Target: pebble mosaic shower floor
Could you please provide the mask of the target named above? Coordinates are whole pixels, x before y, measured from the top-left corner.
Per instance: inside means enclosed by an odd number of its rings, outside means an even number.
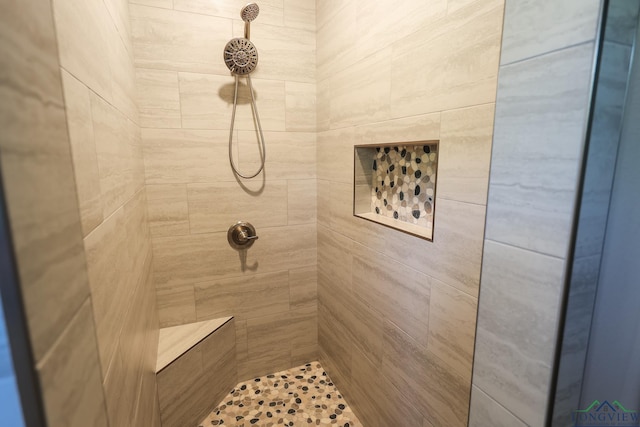
[[[200,423],[199,427],[219,426],[238,427],[320,426],[363,427],[318,362],[308,364],[240,383],[225,397],[220,405],[216,408]]]

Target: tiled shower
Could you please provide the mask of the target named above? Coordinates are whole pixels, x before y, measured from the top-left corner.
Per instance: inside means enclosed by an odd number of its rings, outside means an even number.
[[[32,49],[44,72],[23,81],[17,72],[16,86],[42,95],[35,101],[44,130],[33,131],[17,117],[11,131],[32,133],[30,150],[0,144],[1,164],[23,282],[34,360],[49,426],[161,426],[155,369],[159,329],[233,316],[237,378],[241,383],[258,377],[271,387],[269,375],[303,365],[329,375],[327,390],[345,400],[364,427],[417,427],[466,426],[473,387],[471,426],[507,425],[514,419],[536,426],[538,416],[514,403],[504,389],[544,407],[540,392],[546,385],[514,387],[524,376],[517,354],[507,361],[505,380],[492,364],[491,346],[521,344],[506,332],[498,338],[489,313],[500,313],[492,303],[509,297],[503,283],[559,283],[547,299],[559,298],[562,273],[540,279],[537,268],[560,267],[567,236],[557,235],[555,259],[527,263],[525,250],[539,251],[535,236],[527,235],[541,219],[532,213],[521,234],[505,232],[504,211],[524,209],[518,180],[499,168],[517,158],[533,168],[543,163],[516,127],[528,128],[508,114],[536,94],[518,90],[527,85],[545,86],[543,58],[555,66],[551,52],[571,46],[567,61],[583,73],[593,55],[595,31],[568,24],[568,41],[549,29],[542,47],[527,45],[529,24],[559,13],[569,24],[579,3],[583,22],[596,25],[597,4],[565,0],[536,8],[501,0],[362,1],[263,0],[250,34],[261,55],[252,78],[267,146],[266,170],[252,181],[235,177],[226,155],[235,83],[221,57],[226,41],[243,35],[242,0],[27,0],[13,6],[6,28],[27,28],[28,17],[39,16],[24,41],[24,50]],[[354,216],[354,150],[355,146],[419,146],[425,164],[411,170],[417,209],[403,210],[405,219],[433,229],[432,239],[425,239]],[[241,81],[232,152],[242,170],[256,169],[260,162],[247,85]],[[575,83],[566,93],[554,86],[546,94],[555,99],[577,98],[567,119],[577,130],[586,110],[588,75],[575,80],[562,71],[559,78]],[[236,251],[227,243],[227,229],[239,220],[251,221],[260,237],[246,253]],[[481,271],[488,306],[479,321],[482,343],[475,343]],[[521,274],[493,267],[495,260],[531,266]],[[569,198],[575,191],[572,172],[555,180]],[[564,166],[578,167],[578,145],[566,148]],[[539,357],[548,371],[551,338],[545,337]],[[389,200],[369,200],[372,211],[394,200],[390,191]],[[513,110],[495,110],[500,96]],[[25,232],[34,223],[47,224],[36,233]],[[427,150],[425,141],[438,141],[437,150]],[[520,56],[514,53],[513,43],[525,44]],[[32,257],[35,245],[48,253]],[[562,208],[558,215],[570,216],[570,207]],[[485,242],[485,220],[492,240]],[[489,378],[505,387],[495,391]],[[563,135],[577,141],[576,132]]]

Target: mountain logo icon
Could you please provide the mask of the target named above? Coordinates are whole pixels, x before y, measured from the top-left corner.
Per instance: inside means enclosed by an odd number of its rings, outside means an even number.
[[[572,419],[574,427],[640,427],[640,423],[637,411],[626,409],[617,399],[612,402],[595,400],[585,408],[577,410],[572,413]]]

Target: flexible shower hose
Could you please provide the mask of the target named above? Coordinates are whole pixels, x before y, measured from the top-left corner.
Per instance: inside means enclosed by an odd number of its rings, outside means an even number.
[[[232,149],[233,143],[233,132],[234,128],[238,94],[239,76],[235,74],[235,86],[233,106],[230,129],[229,140],[229,158],[231,166],[235,174],[245,179],[252,179],[261,173],[264,169],[266,157],[266,150],[265,141],[255,101],[254,93],[250,76],[247,74],[246,76],[248,84],[250,90],[252,113],[257,125],[261,147],[260,151],[261,159],[261,165],[257,172],[251,175],[244,175],[240,173],[233,159]]]

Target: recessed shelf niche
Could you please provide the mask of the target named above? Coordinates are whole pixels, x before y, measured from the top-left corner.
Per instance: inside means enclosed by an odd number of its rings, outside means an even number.
[[[354,147],[354,216],[378,223],[433,242],[433,235],[436,193],[436,183],[439,140],[423,141],[366,145],[358,145]]]

